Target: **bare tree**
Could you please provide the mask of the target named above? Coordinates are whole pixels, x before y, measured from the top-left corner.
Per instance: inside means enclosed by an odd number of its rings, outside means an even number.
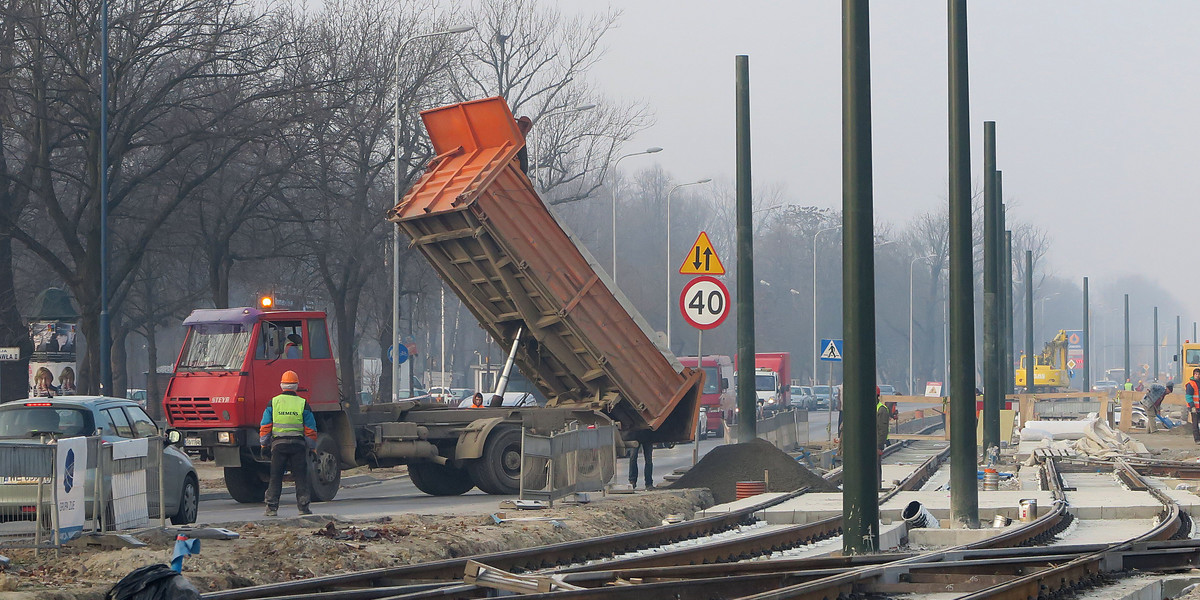
[[[603,185],[606,169],[621,152],[621,143],[652,124],[648,109],[640,103],[620,103],[606,99],[586,78],[588,71],[604,56],[603,38],[616,24],[621,13],[611,10],[570,18],[564,17],[561,11],[530,0],[499,2],[476,0],[462,12],[476,27],[470,44],[460,54],[452,82],[454,95],[461,100],[497,95],[505,98],[514,113],[531,117],[535,126],[530,136],[532,174],[552,204],[563,204],[588,198]],[[572,110],[585,105],[596,105],[593,109],[581,111]]]

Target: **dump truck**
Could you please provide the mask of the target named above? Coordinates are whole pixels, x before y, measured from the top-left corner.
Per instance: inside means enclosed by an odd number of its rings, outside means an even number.
[[[1055,337],[1045,345],[1041,353],[1034,357],[1034,380],[1030,386],[1026,380],[1026,355],[1022,352],[1014,377],[1015,386],[1026,389],[1026,393],[1051,393],[1068,391],[1070,380],[1067,363],[1068,338],[1065,330],[1059,330]]]
[[[185,321],[186,337],[163,400],[168,422],[184,434],[184,449],[225,469],[226,488],[237,502],[262,502],[268,479],[268,463],[258,447],[258,423],[286,369],[301,374],[300,394],[310,401],[319,433],[310,470],[314,501],[330,500],[337,494],[342,469],[361,465],[388,466],[406,464],[415,487],[431,495],[460,495],[475,487],[492,494],[516,494],[520,488],[522,427],[549,432],[572,422],[585,426],[615,423],[623,433],[644,432],[650,441],[665,443],[692,441],[698,418],[704,372],[683,367],[673,355],[653,344],[652,330],[582,246],[562,227],[536,193],[516,157],[525,142],[502,98],[489,98],[425,111],[422,116],[436,153],[425,173],[388,214],[492,337],[511,350],[509,362],[547,398],[547,406],[458,409],[411,399],[363,406],[339,388],[324,312],[243,308],[195,310]]]

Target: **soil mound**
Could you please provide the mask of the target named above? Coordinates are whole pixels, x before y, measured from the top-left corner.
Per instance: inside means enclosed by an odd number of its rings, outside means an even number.
[[[769,492],[790,492],[805,486],[816,492],[835,492],[839,489],[811,471],[784,452],[764,440],[756,439],[750,442],[720,446],[712,450],[677,481],[671,483],[670,488],[709,488],[717,503],[733,502],[736,498],[735,484],[739,481],[762,481],[764,470],[769,473]]]

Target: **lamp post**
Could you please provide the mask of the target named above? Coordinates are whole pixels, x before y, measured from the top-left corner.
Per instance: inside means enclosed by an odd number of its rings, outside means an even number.
[[[915,263],[916,261],[934,258],[938,255],[928,255],[915,258],[910,262],[910,316],[909,339],[908,391],[910,395],[914,395],[913,352],[913,339],[914,325],[913,296],[914,292],[913,277]]]
[[[813,236],[813,331],[812,349],[813,353],[812,370],[812,377],[815,384],[818,353],[817,313],[817,242],[820,234],[829,231],[841,230],[841,225],[819,230]]]
[[[596,108],[597,105],[589,103],[577,106],[558,109],[545,114],[538,118],[539,122],[547,118],[570,113],[587,111]],[[530,146],[530,169],[534,174],[532,179],[536,187],[540,187],[537,170],[539,169],[539,164],[537,160],[536,145]]]
[[[705,178],[693,182],[683,183],[674,185],[668,192],[666,200],[666,266],[667,270],[666,289],[667,302],[666,325],[667,348],[671,349],[671,315],[673,306],[671,288],[670,282],[673,271],[671,268],[670,249],[671,229],[670,220],[671,211],[670,210],[672,197],[675,191],[682,187],[704,184],[711,182],[711,178]],[[614,248],[615,246],[615,234],[614,236]]]
[[[617,206],[617,184],[618,180],[614,178],[612,193],[612,275],[614,287],[616,284],[617,230],[616,210]],[[630,157],[660,152],[664,149],[660,147],[650,147],[643,151],[622,155],[614,162],[613,169],[615,175],[618,165],[622,160]]]
[[[394,195],[395,207],[400,204],[400,92],[401,82],[400,61],[405,47],[412,41],[425,38],[463,33],[473,30],[474,26],[461,26],[446,30],[411,36],[402,42],[396,53],[395,67],[397,96],[395,105],[394,124]],[[399,225],[395,224],[392,234],[392,251],[393,265],[392,274],[393,284],[392,319],[393,325],[391,367],[393,402],[399,399],[398,385],[400,368],[395,358],[400,341],[399,327],[400,315],[399,303],[400,294],[400,269],[399,265],[400,243]]]

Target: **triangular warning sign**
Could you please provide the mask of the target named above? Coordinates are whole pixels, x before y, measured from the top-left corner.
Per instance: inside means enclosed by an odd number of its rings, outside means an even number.
[[[836,347],[835,343],[832,339],[828,345],[821,354],[820,358],[824,360],[841,360],[842,356]]]
[[[726,272],[706,233],[702,231],[685,258],[679,270],[679,274],[690,275],[724,275]]]

